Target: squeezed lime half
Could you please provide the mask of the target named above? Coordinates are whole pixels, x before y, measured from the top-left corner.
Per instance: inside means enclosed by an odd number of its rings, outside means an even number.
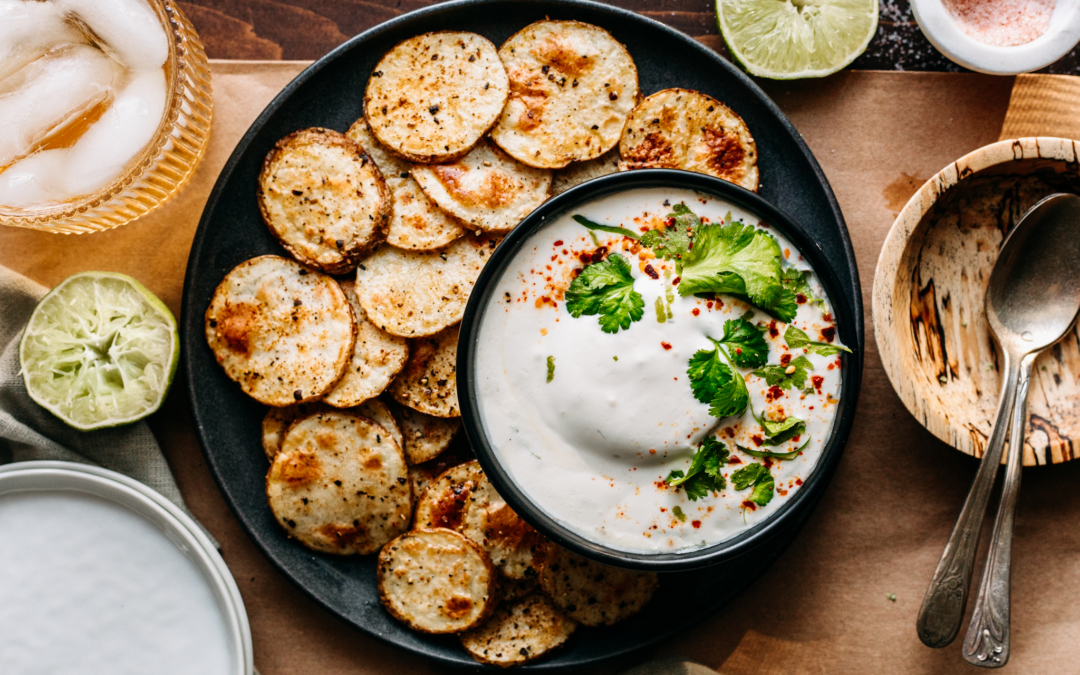
[[[753,75],[774,79],[821,77],[837,72],[863,53],[876,32],[878,23],[878,0],[717,0],[716,6],[719,29],[732,55]]]
[[[122,274],[103,272],[85,272],[67,278],[46,295],[36,307],[25,329],[20,345],[20,362],[25,385],[32,399],[71,426],[81,430],[90,430],[127,424],[142,419],[160,407],[173,380],[179,359],[179,338],[176,320],[165,304],[135,279]]]

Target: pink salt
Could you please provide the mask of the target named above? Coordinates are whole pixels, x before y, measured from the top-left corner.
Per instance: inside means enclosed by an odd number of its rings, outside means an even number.
[[[1047,32],[1056,0],[943,0],[944,5],[964,31],[973,38],[984,43],[997,46],[1016,46],[1031,42]]]

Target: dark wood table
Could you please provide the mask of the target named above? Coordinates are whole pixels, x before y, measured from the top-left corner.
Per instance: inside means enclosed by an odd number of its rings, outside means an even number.
[[[178,3],[195,25],[212,59],[315,60],[354,35],[401,14],[433,4],[438,0],[193,0]],[[853,63],[852,69],[963,72],[963,68],[948,60],[929,43],[919,29],[906,0],[881,0],[880,21],[877,34],[864,54]],[[633,10],[684,32],[726,56],[727,51],[718,33],[713,0],[604,0],[610,4]],[[1042,72],[1080,75],[1080,47]]]

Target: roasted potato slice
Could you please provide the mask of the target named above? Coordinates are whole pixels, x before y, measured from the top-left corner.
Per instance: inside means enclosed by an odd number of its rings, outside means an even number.
[[[267,475],[267,497],[275,517],[289,535],[313,550],[340,555],[373,553],[392,539],[408,529],[411,499],[403,453],[398,445],[383,427],[359,415],[342,410],[309,415],[293,423],[286,433],[282,446]]]
[[[293,405],[283,407],[270,407],[263,420],[262,427],[262,445],[268,459],[272,462],[280,450],[285,433],[290,425],[296,420],[315,413],[331,411],[333,409],[320,401]]]
[[[459,328],[455,325],[431,337],[414,339],[411,344],[411,355],[405,367],[388,389],[388,393],[399,403],[425,414],[445,418],[459,418],[460,414],[457,393],[457,378],[456,371]]]
[[[344,372],[352,356],[357,330],[355,318],[343,291],[334,279],[280,256],[261,256],[242,263],[228,273],[216,289],[205,315],[206,338],[218,361],[230,378],[239,383],[244,392],[266,405],[280,407],[318,399],[332,389]]]
[[[353,270],[360,257],[385,239],[390,217],[390,194],[376,165],[358,144],[339,132],[321,128],[299,130],[280,140],[266,157],[259,177],[258,202],[264,220],[272,233],[292,255],[301,262],[331,274],[342,274]]]
[[[356,317],[358,330],[351,361],[340,380],[326,395],[323,400],[331,406],[342,408],[355,406],[380,394],[403,368],[409,355],[408,341],[403,338],[386,333],[366,319],[366,314],[356,298],[354,281],[341,281],[340,284]]]
[[[617,149],[613,149],[601,156],[591,160],[573,163],[555,172],[552,185],[552,194],[557,195],[575,186],[590,180],[619,171],[620,156]]]
[[[419,528],[439,527],[457,530],[462,524],[463,513],[472,492],[484,476],[483,472],[478,462],[474,460],[448,469],[426,488],[418,498],[413,516],[414,527]]]
[[[460,418],[441,418],[425,414],[389,399],[385,401],[399,421],[404,439],[403,444],[407,462],[412,465],[429,462],[438,457],[446,450],[461,427]]]
[[[403,448],[404,438],[399,424],[395,416],[383,401],[376,399],[370,399],[353,408],[352,411],[374,422],[385,429],[398,446]]]
[[[463,513],[461,532],[480,545],[487,552],[493,563],[503,574],[512,579],[536,578],[544,559],[548,541],[507,505],[486,476],[482,476],[470,493]]]
[[[482,36],[467,32],[444,31],[422,34],[399,43],[381,58],[368,81],[364,101],[364,114],[379,142],[404,159],[425,163],[450,161],[467,153],[495,123],[507,100],[509,83],[505,69],[493,44]]]
[[[513,602],[503,602],[491,617],[478,626],[462,633],[459,637],[463,646],[477,662],[505,667],[522,664],[540,657],[565,643],[577,627],[577,622],[565,615],[540,593],[534,593]]]
[[[469,295],[482,268],[499,242],[498,238],[465,236],[441,249],[429,251],[407,251],[386,245],[363,261],[358,268],[356,291],[358,299],[369,320],[384,331],[404,337],[419,337],[431,335],[460,321]]]
[[[635,64],[626,48],[603,29],[582,22],[544,20],[529,25],[511,37],[500,47],[499,52],[510,78],[510,98],[491,134],[492,139],[515,159],[537,168],[562,168],[571,162],[598,158],[617,144],[628,116],[638,98],[638,77]]]
[[[513,228],[534,209],[546,200],[550,193],[552,178],[551,171],[527,166],[511,158],[485,139],[479,143],[467,154],[454,163],[416,166],[411,173],[423,191],[439,208],[457,218],[469,228],[482,232],[506,232]]]
[[[539,586],[537,578],[533,577],[521,579],[513,579],[502,575],[499,580],[500,602],[505,603],[513,602],[521,599],[535,592],[540,592]]]
[[[641,610],[653,596],[658,584],[658,579],[655,573],[633,571],[609,566],[589,560],[554,544],[550,544],[541,570],[540,581],[544,593],[561,609],[574,619],[587,626],[610,625],[629,617]]]
[[[667,89],[648,96],[631,114],[620,141],[621,169],[658,168],[673,168],[708,174],[756,191],[758,186],[757,147],[749,129],[740,117],[724,104],[700,92],[682,89]]]
[[[455,531],[444,529],[427,529],[408,532],[384,546],[378,558],[377,580],[380,599],[390,614],[413,629],[428,633],[457,633],[478,625],[492,612],[496,603],[494,582],[495,572],[483,551],[472,542]]]
[[[385,149],[372,134],[365,118],[360,118],[348,130],[347,135],[361,145],[378,166],[391,195],[392,209],[386,240],[389,244],[403,249],[428,250],[443,247],[467,232],[457,219],[441,210],[420,188],[412,174],[414,165],[399,158]]]

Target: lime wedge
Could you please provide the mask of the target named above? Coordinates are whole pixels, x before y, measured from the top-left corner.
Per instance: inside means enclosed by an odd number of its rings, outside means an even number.
[[[31,315],[20,344],[20,360],[25,385],[32,399],[71,426],[81,430],[90,430],[130,423],[145,417],[160,408],[173,379],[179,359],[179,340],[176,320],[170,311],[155,295],[133,278],[109,272],[84,272],[65,279],[43,298]]]
[[[878,21],[878,0],[717,0],[717,16],[721,33],[732,55],[753,75],[775,79],[790,79],[826,76],[842,69],[863,53],[876,32]]]

